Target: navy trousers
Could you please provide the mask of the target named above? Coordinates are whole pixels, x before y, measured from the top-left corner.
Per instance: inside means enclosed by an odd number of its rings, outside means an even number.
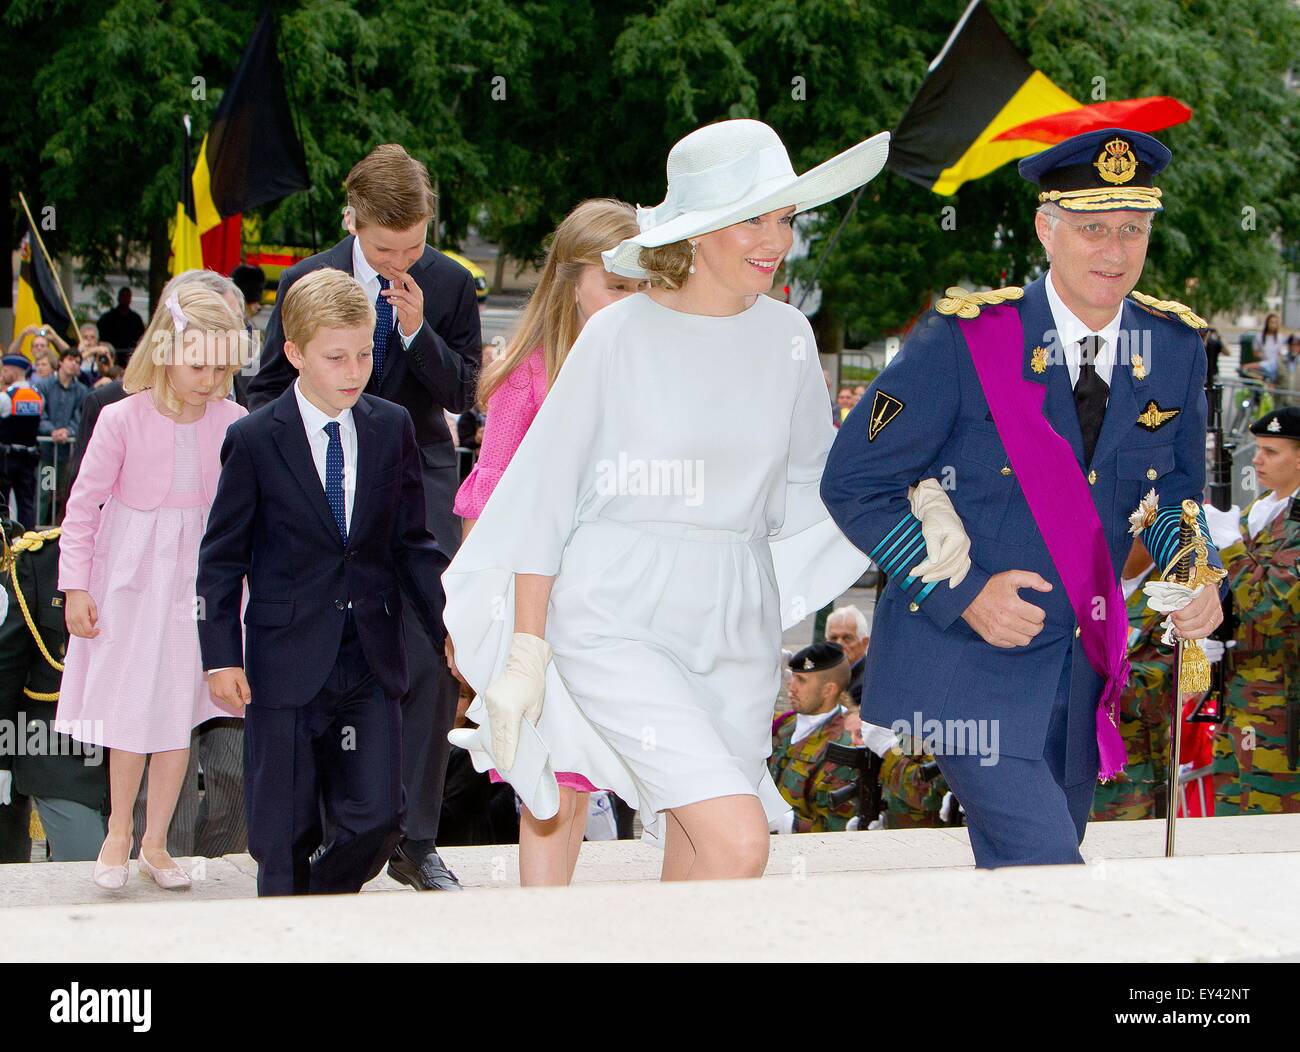
[[[1079,847],[1083,839],[1092,804],[1097,772],[1097,749],[1091,704],[1081,702],[1078,691],[1071,711],[1072,657],[1067,656],[1056,690],[1042,759],[1031,760],[999,755],[993,764],[982,767],[978,754],[936,756],[941,771],[965,811],[971,844],[978,868],[996,868],[1001,866],[1082,863]],[[1041,703],[1047,699],[1026,698],[1026,704]]]
[[[386,696],[369,669],[349,611],[335,663],[319,694],[301,708],[269,708],[257,705],[256,689],[246,711],[244,742],[246,810],[250,853],[258,863],[258,895],[356,893],[385,864],[399,839],[403,815],[401,772],[401,723],[399,699]],[[330,839],[321,845],[327,827]]]

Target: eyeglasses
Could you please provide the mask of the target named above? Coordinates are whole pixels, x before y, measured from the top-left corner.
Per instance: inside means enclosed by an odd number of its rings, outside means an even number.
[[[1085,241],[1098,244],[1105,242],[1115,233],[1122,243],[1137,243],[1147,239],[1151,231],[1151,224],[1128,223],[1115,227],[1099,222],[1087,222],[1085,223],[1066,223],[1069,227],[1076,231]],[[1057,222],[1065,222],[1058,217]]]

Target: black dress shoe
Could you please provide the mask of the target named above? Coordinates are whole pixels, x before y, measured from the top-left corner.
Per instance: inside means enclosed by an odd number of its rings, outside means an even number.
[[[420,858],[413,857],[407,844],[400,843],[389,860],[387,872],[391,878],[421,891],[463,891],[462,886],[437,853],[432,851]]]

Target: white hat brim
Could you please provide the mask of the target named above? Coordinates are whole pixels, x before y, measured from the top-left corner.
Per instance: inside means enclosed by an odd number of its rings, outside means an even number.
[[[799,176],[769,180],[756,186],[742,199],[721,208],[686,213],[641,233],[602,253],[605,270],[625,276],[642,279],[650,275],[638,264],[642,249],[659,247],[718,230],[753,217],[793,205],[801,212],[812,209],[852,191],[870,181],[884,168],[888,155],[890,133],[885,131],[857,144]]]

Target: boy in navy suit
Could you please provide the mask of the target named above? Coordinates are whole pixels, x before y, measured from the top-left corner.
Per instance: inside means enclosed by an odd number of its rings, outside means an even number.
[[[198,591],[204,605],[199,623],[202,652],[213,697],[245,708],[245,787],[250,851],[259,864],[259,895],[354,892],[378,873],[400,837],[403,812],[399,699],[409,689],[398,580],[405,579],[421,620],[440,646],[443,638],[441,574],[449,561],[426,528],[420,462],[411,416],[402,406],[362,393],[370,376],[375,310],[356,279],[333,268],[306,274],[286,295],[281,309],[286,354],[299,377],[280,397],[229,428],[222,451],[222,472],[200,553]],[[249,589],[246,641],[241,640],[239,617],[244,580]],[[332,835],[323,845],[322,807]]]

